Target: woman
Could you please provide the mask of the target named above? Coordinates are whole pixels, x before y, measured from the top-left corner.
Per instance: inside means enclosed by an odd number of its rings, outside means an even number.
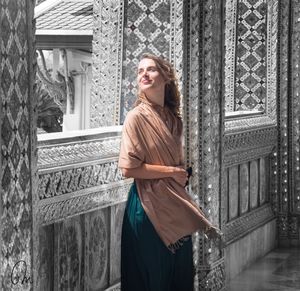
[[[139,94],[135,108],[128,113],[123,128],[119,164],[124,177],[134,177],[134,183],[130,190],[123,221],[121,249],[121,287],[123,291],[188,291],[193,290],[193,260],[191,234],[198,230],[203,230],[210,237],[218,237],[218,231],[205,217],[201,210],[185,191],[185,186],[189,176],[184,168],[182,141],[182,132],[183,128],[179,110],[180,104],[180,95],[174,71],[170,63],[159,57],[144,53],[138,66],[138,79]]]

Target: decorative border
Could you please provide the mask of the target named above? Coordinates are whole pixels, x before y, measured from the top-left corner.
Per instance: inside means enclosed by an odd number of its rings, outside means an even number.
[[[176,70],[177,78],[179,82],[180,91],[182,91],[182,85],[183,71],[182,67],[183,63],[183,0],[176,0],[174,1],[170,1],[170,7],[171,5],[170,14],[171,14],[170,19],[171,23],[170,28],[170,48],[169,59],[173,65]]]
[[[40,225],[43,225],[55,223],[70,217],[93,211],[99,209],[117,204],[125,201],[130,187],[132,183],[132,179],[128,179],[128,180],[115,183],[108,186],[98,187],[89,190],[88,194],[83,193],[79,191],[71,193],[71,195],[63,195],[60,200],[56,197],[52,199],[48,199],[39,202],[38,218]]]
[[[225,262],[223,258],[214,263],[214,264],[209,271],[205,270],[201,271],[201,267],[198,272],[196,269],[196,273],[199,272],[200,273],[205,272],[205,277],[200,276],[198,277],[203,278],[199,280],[199,289],[196,290],[224,290],[224,283],[226,279],[225,266]]]
[[[242,119],[242,125],[240,119],[225,120],[225,133],[232,132],[236,130],[247,130],[258,127],[265,126],[276,126],[276,99],[275,97],[277,93],[277,55],[278,15],[278,0],[268,0],[267,35],[267,81],[266,112],[260,117],[250,117]],[[225,38],[228,44],[226,47],[228,53],[225,54],[225,82],[226,86],[225,91],[226,108],[232,109],[234,101],[234,76],[235,56],[235,45],[236,25],[235,20],[236,18],[237,0],[226,0],[226,15]]]
[[[256,229],[262,225],[275,218],[270,204],[262,206],[257,209],[250,212],[226,224],[225,230],[225,234],[226,244],[230,244]]]
[[[300,5],[299,1],[292,0],[291,19],[292,17],[292,36],[291,43],[292,49],[291,64],[292,68],[291,83],[291,103],[290,118],[292,126],[290,126],[291,135],[290,156],[291,161],[288,170],[290,174],[289,185],[289,192],[291,192],[291,200],[292,212],[296,214],[300,214],[300,146],[299,142],[300,138],[300,70],[300,52],[299,48],[300,44]]]
[[[224,147],[225,155],[227,156],[231,153],[236,153],[240,151],[244,151],[255,148],[260,148],[268,146],[275,146],[277,139],[277,127],[272,127],[270,128],[258,129],[254,131],[240,132],[233,134],[226,134],[224,141]]]
[[[121,140],[121,136],[114,136],[116,137],[100,138],[93,140],[81,141],[79,137],[68,142],[59,143],[59,139],[55,145],[46,145],[38,147],[38,167],[40,170],[44,169],[48,169],[54,167],[60,167],[64,165],[71,165],[76,163],[80,163],[100,160],[104,160],[117,157],[119,153],[120,144]]]
[[[236,52],[236,29],[237,7],[237,0],[226,0],[225,9],[225,36],[224,40],[225,50],[225,57],[224,55],[225,63],[225,79],[224,77],[225,84],[224,88],[225,102],[225,111],[234,111],[234,101],[235,79],[235,63],[236,56],[235,58]]]
[[[270,146],[252,149],[248,149],[241,152],[235,153],[233,153],[225,155],[224,162],[224,166],[225,168],[244,163],[249,161],[258,159],[260,158],[271,154],[274,148],[274,144]]]
[[[122,74],[123,40],[124,1],[117,0],[105,1],[95,0],[93,10],[94,15],[93,50],[93,76],[91,100],[90,124],[92,128],[103,126],[109,126],[114,125],[119,121],[120,105],[120,98]]]

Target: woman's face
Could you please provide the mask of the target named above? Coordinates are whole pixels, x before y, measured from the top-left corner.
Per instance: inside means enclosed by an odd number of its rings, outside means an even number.
[[[140,61],[138,68],[138,85],[140,90],[145,93],[149,90],[155,89],[156,90],[164,90],[164,89],[166,82],[165,80],[158,70],[158,69],[154,60],[146,58],[145,58]]]

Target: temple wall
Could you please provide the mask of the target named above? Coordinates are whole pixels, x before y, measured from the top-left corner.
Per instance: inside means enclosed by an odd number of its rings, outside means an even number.
[[[36,263],[36,250],[32,242],[36,239],[35,224],[35,212],[37,176],[36,125],[36,101],[34,97],[34,81],[36,66],[34,55],[34,26],[32,25],[34,1],[11,0],[13,1],[1,1],[0,6],[0,77],[1,83],[0,96],[1,100],[0,105],[1,134],[0,143],[1,152],[0,163],[0,176],[1,180],[0,197],[0,290],[31,290],[36,281],[33,270]]]
[[[224,34],[225,54],[225,66],[224,70],[225,85],[224,89],[225,103],[225,131],[223,181],[222,196],[224,206],[222,213],[225,224],[224,228],[226,237],[225,259],[226,281],[230,280],[256,259],[264,255],[277,246],[277,232],[276,219],[278,184],[278,175],[277,120],[277,107],[278,29],[279,1],[244,1],[228,0],[224,11],[226,20]]]
[[[299,150],[299,67],[299,20],[300,7],[296,0],[250,1],[246,0],[164,1],[154,1],[151,7],[147,7],[148,1],[94,1],[95,25],[93,51],[93,84],[90,121],[92,130],[39,136],[36,142],[34,83],[35,64],[32,27],[33,1],[7,0],[0,4],[1,12],[1,164],[1,285],[2,289],[31,290],[30,280],[24,285],[12,286],[9,277],[16,260],[25,260],[32,274],[34,290],[120,290],[120,233],[125,200],[132,180],[123,179],[117,165],[122,121],[133,102],[135,80],[132,76],[140,54],[145,50],[168,57],[175,64],[182,92],[186,161],[195,169],[188,191],[205,210],[209,219],[225,232],[226,248],[221,250],[198,233],[194,235],[195,290],[223,290],[226,282],[257,258],[262,256],[277,245],[299,245],[299,181],[300,173]]]

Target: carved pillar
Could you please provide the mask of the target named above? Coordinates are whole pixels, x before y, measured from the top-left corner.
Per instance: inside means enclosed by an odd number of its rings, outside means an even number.
[[[33,266],[37,263],[33,257],[34,250],[33,243],[36,235],[35,228],[35,211],[34,204],[36,200],[37,173],[36,160],[36,107],[33,88],[35,71],[34,52],[34,33],[32,27],[34,0],[6,0],[0,2],[0,13],[1,67],[0,71],[1,89],[1,162],[0,234],[1,252],[0,251],[1,273],[0,280],[1,290],[32,290],[32,281],[37,284]]]
[[[290,233],[292,240],[296,240],[296,244],[300,246],[300,123],[299,125],[300,119],[300,5],[299,1],[292,0],[292,5],[292,37],[292,86],[291,111],[292,109],[291,118],[292,123],[291,130],[291,137],[292,141],[291,150],[291,163],[289,171],[293,174],[290,180],[291,192],[291,208],[292,216],[290,222]]]
[[[300,245],[300,239],[299,235],[300,221],[300,158],[299,149],[300,128],[299,124],[300,104],[299,100],[300,88],[299,74],[300,72],[300,24],[299,20],[300,14],[300,5],[297,1],[291,0],[289,1],[280,1],[281,8],[280,23],[280,69],[279,73],[280,79],[280,92],[278,100],[280,110],[279,121],[279,145],[278,158],[280,166],[279,170],[280,174],[279,186],[280,191],[279,200],[280,198],[279,217],[279,241],[281,245]]]
[[[204,208],[210,220],[216,225],[220,226],[221,220],[221,205],[220,201],[222,164],[221,159],[221,151],[223,140],[223,103],[221,95],[222,81],[222,5],[221,1],[214,0],[198,1],[186,1],[185,20],[186,51],[185,80],[185,101],[186,141],[188,160],[193,166],[194,176],[192,180],[191,191],[196,199]],[[194,238],[194,260],[196,271],[195,290],[221,290],[225,284],[224,258],[222,252],[210,242],[206,241],[201,235],[196,234]]]
[[[103,126],[117,125],[119,123],[120,101],[121,80],[122,76],[123,30],[124,6],[127,1],[115,0],[94,0],[94,6],[93,10],[94,16],[93,54],[93,75],[92,90],[90,112],[90,127],[93,128]]]

